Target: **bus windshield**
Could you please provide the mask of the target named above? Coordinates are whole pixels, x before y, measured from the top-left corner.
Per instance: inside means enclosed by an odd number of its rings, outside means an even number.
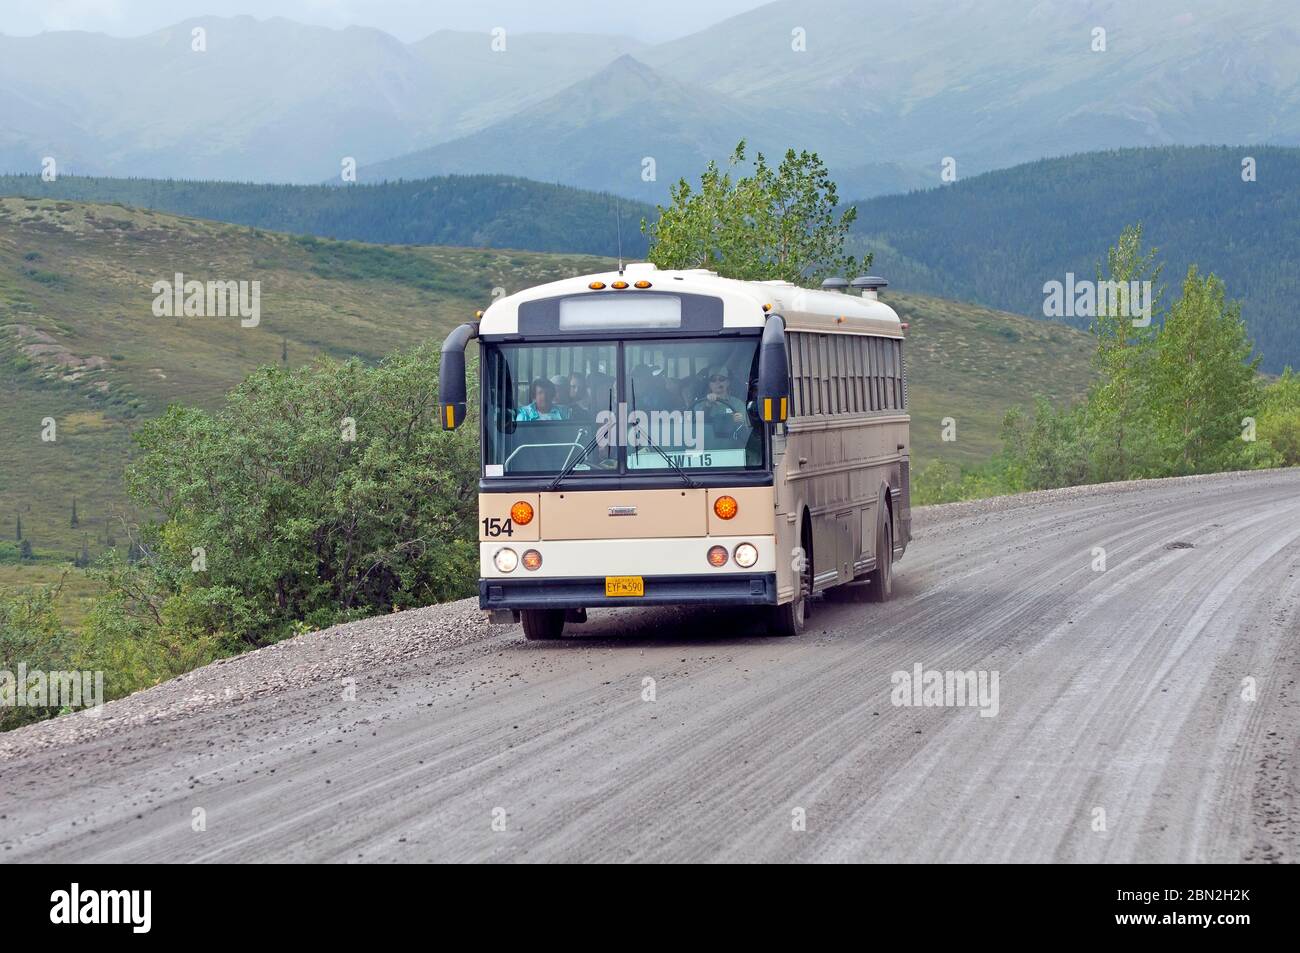
[[[490,344],[484,350],[484,475],[489,476],[556,474],[567,468],[586,473],[668,470],[752,470],[764,467],[764,429],[754,410],[759,338],[755,336],[728,338],[639,339],[622,342]]]

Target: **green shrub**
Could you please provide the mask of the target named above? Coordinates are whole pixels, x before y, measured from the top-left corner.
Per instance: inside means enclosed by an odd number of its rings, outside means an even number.
[[[1275,453],[1278,465],[1293,466],[1300,465],[1300,378],[1295,375],[1291,368],[1287,367],[1281,378],[1271,384],[1265,389],[1256,425],[1257,440],[1265,444]]]
[[[51,671],[69,668],[70,637],[60,622],[55,606],[59,586],[0,592],[0,671],[15,679],[22,664],[29,671],[39,670]],[[57,709],[5,704],[0,706],[0,730],[7,730],[54,715]]]
[[[479,472],[476,429],[472,424],[444,433],[437,414],[437,350],[428,347],[392,357],[376,367],[324,359],[300,369],[264,368],[247,377],[216,414],[177,405],[140,428],[138,456],[127,472],[128,491],[138,505],[164,514],[161,522],[145,529],[140,570],[149,581],[132,580],[133,589],[153,593],[105,609],[120,625],[161,625],[165,607],[177,612],[182,642],[201,629],[221,644],[261,645],[282,638],[303,620],[314,626],[473,594],[477,572],[476,498]]]

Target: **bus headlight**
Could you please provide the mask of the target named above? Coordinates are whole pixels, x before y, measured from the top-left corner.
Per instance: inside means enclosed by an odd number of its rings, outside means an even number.
[[[721,567],[725,565],[728,559],[728,552],[726,548],[716,544],[707,551],[707,559],[710,564],[715,567]]]
[[[505,574],[511,572],[518,566],[518,556],[512,549],[506,548],[502,548],[496,552],[493,558],[494,563],[497,569]]]
[[[738,545],[735,550],[734,557],[736,564],[744,568],[749,568],[755,565],[758,560],[758,552],[755,546],[746,542]]]
[[[523,554],[521,561],[525,569],[530,571],[537,570],[542,564],[542,558],[538,550],[530,549]]]

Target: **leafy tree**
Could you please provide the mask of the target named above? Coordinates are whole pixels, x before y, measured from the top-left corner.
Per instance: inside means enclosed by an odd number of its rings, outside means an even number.
[[[1118,243],[1108,251],[1105,274],[1099,267],[1099,280],[1152,282],[1152,327],[1134,327],[1132,311],[1121,292],[1117,306],[1100,313],[1091,326],[1097,346],[1094,362],[1099,376],[1083,402],[1060,411],[1041,398],[1032,419],[1015,410],[1004,420],[1004,452],[982,476],[997,471],[1006,487],[1046,488],[1094,482],[1265,466],[1300,457],[1300,384],[1289,376],[1267,391],[1262,405],[1257,367],[1239,305],[1227,301],[1223,283],[1213,275],[1202,278],[1194,265],[1190,268],[1178,299],[1159,324],[1153,319],[1162,306],[1163,293],[1156,284],[1162,270],[1153,253],[1142,249],[1142,229],[1138,225],[1124,230]],[[1248,425],[1262,406],[1253,442]]]
[[[1088,396],[1087,415],[1094,449],[1092,478],[1098,481],[1126,479],[1151,466],[1152,418],[1151,368],[1158,325],[1155,318],[1161,311],[1164,289],[1158,282],[1163,266],[1156,261],[1156,251],[1142,248],[1142,225],[1125,227],[1117,243],[1108,250],[1105,268],[1097,267],[1098,289],[1111,285],[1118,294],[1097,294],[1098,311],[1091,328],[1097,344],[1093,363],[1099,375]],[[1150,289],[1146,327],[1137,319],[1138,303],[1133,296],[1134,283],[1146,283]]]
[[[844,253],[845,240],[857,215],[855,206],[835,215],[838,202],[835,184],[820,157],[814,152],[787,150],[779,166],[772,168],[762,153],[757,153],[752,174],[734,178],[731,170],[745,162],[745,143],[742,139],[731,156],[727,172],[710,162],[700,179],[698,192],[683,178],[670,189],[671,206],[658,208],[661,217],[652,224],[642,219],[642,230],[651,242],[649,257],[660,268],[708,268],[725,277],[752,280],[784,280],[795,282],[818,279],[829,274],[856,274],[870,267],[871,254],[860,260]]]
[[[1157,428],[1172,473],[1210,472],[1249,464],[1247,441],[1242,440],[1243,420],[1255,413],[1259,395],[1256,371],[1261,358],[1250,358],[1254,346],[1248,337],[1239,304],[1227,302],[1223,282],[1212,274],[1202,277],[1194,264],[1184,280],[1181,299],[1172,306],[1157,341],[1153,377]]]

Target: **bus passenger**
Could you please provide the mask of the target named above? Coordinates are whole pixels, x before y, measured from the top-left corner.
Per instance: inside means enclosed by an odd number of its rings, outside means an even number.
[[[567,410],[569,419],[588,421],[593,420],[595,415],[591,403],[591,394],[584,377],[580,372],[573,372],[566,381],[567,398],[564,403]]]
[[[520,408],[516,416],[516,421],[559,420],[566,419],[567,415],[561,407],[556,406],[555,401],[556,389],[554,384],[544,377],[537,377],[531,385],[532,402]]]

